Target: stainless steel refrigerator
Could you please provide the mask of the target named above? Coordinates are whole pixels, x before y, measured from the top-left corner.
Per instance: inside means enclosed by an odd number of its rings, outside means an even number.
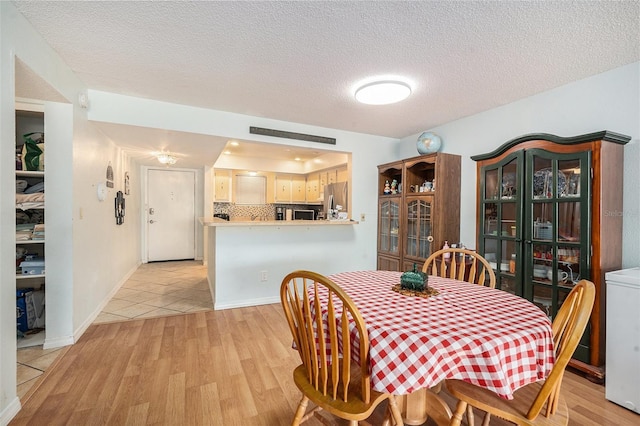
[[[339,183],[327,184],[324,188],[324,211],[327,218],[330,218],[329,215],[330,210],[334,210],[338,205],[342,206],[341,212],[348,212],[349,208],[348,203],[348,186],[347,182],[337,182]]]

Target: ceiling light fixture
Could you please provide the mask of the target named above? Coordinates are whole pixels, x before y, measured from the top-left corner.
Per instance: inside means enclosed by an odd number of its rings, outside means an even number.
[[[358,88],[355,93],[355,99],[362,103],[372,105],[384,105],[399,102],[407,98],[411,93],[411,89],[409,85],[401,81],[393,80],[385,80],[368,83]]]
[[[177,158],[169,153],[168,153],[162,152],[164,153],[159,153],[157,156],[158,161],[162,164],[168,165],[172,165],[176,163],[177,162]]]

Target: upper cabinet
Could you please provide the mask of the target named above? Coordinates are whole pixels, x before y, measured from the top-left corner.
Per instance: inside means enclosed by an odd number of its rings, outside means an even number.
[[[546,134],[528,135],[509,141],[492,153],[472,157],[478,164],[478,251],[492,264],[497,276],[497,288],[522,296],[538,305],[552,319],[575,284],[581,279],[593,281],[596,286],[596,299],[590,324],[574,355],[573,365],[596,377],[603,378],[604,348],[604,273],[621,267],[622,217],[611,212],[622,212],[622,178],[623,146],[630,138],[610,132],[599,132],[570,138],[564,138]]]
[[[306,202],[312,200],[307,200],[306,195],[306,177],[303,175],[291,175],[291,201],[295,203],[296,202]]]
[[[231,193],[232,171],[225,169],[216,169],[214,172],[214,190],[215,192],[214,197],[214,201],[219,202],[231,202]]]
[[[325,185],[330,183],[345,182],[349,180],[347,164],[307,174],[282,173],[264,172],[257,175],[266,178],[266,203],[321,204],[323,200]],[[243,189],[237,185],[237,177],[247,175],[246,171],[223,169],[214,169],[214,202],[232,202],[236,203],[239,195],[237,192]]]
[[[292,188],[291,175],[287,174],[280,174],[275,176],[275,202],[284,202],[286,203],[291,202],[292,192]]]
[[[320,173],[317,172],[307,175],[306,182],[306,200],[310,202],[320,201]]]
[[[405,271],[413,269],[413,265],[421,266],[429,255],[442,247],[445,241],[456,244],[459,240],[460,200],[460,173],[461,159],[459,155],[436,153],[407,159],[378,166],[379,173],[378,186],[378,269]]]

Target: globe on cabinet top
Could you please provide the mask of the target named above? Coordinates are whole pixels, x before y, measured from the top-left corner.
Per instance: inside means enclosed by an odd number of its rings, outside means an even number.
[[[429,154],[433,153],[438,152],[441,147],[441,138],[437,135],[431,132],[424,132],[417,138],[417,149],[420,154]]]

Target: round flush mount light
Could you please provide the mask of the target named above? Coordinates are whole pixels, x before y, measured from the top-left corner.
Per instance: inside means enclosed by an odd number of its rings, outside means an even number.
[[[399,102],[407,98],[411,93],[411,89],[409,85],[401,81],[391,80],[385,80],[368,83],[358,88],[355,93],[355,99],[362,103],[372,105],[384,105]]]

